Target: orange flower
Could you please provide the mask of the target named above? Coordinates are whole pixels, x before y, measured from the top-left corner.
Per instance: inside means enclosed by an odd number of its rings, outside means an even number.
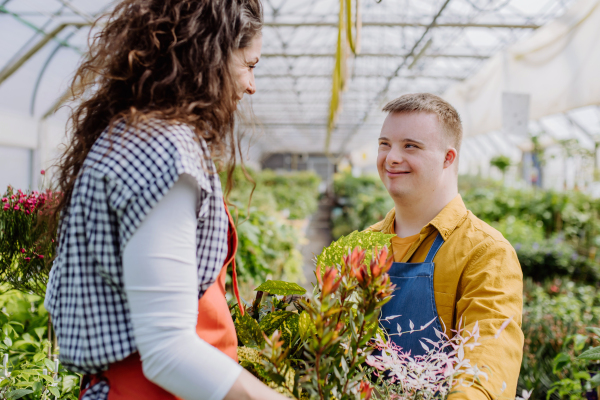
[[[325,270],[325,274],[322,278],[322,293],[323,297],[335,292],[338,288],[341,282],[341,277],[336,280],[338,272],[335,267],[329,267]],[[320,275],[320,273],[317,274]]]
[[[385,246],[381,251],[382,252],[377,253],[377,249],[374,250],[374,255],[371,261],[370,266],[371,275],[374,279],[377,278],[383,274],[388,272],[391,267],[393,260],[392,256],[388,257],[388,251]]]
[[[343,256],[343,264],[351,270],[359,265],[363,264],[366,255],[366,251],[362,249],[361,251],[359,247],[355,247],[350,255]]]

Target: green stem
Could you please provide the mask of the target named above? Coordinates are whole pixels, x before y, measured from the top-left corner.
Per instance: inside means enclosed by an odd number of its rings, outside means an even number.
[[[322,390],[320,378],[320,363],[321,353],[319,350],[316,355],[316,359],[315,364],[317,372],[317,386],[319,394],[320,399],[324,400],[323,392]]]
[[[354,368],[354,364],[356,360],[356,357],[358,353],[358,344],[361,342],[364,335],[364,329],[366,321],[367,320],[363,320],[360,330],[359,328],[359,333],[357,343],[357,347],[356,351],[353,351],[353,356],[352,360],[349,365],[349,371]],[[343,389],[341,393],[342,395],[346,393],[347,388],[350,381],[350,374],[348,374],[347,378],[348,378],[345,383]]]

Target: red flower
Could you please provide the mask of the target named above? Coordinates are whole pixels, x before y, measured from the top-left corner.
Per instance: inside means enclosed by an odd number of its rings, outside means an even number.
[[[23,248],[20,249],[21,253],[25,253],[27,251]]]
[[[45,175],[45,170],[41,169],[43,170],[40,171],[41,175]]]
[[[32,259],[29,257],[25,257],[24,260],[28,262]]]
[[[38,255],[39,260],[40,259],[43,259],[44,257],[44,255]]]
[[[361,399],[368,400],[371,398],[373,389],[370,385],[370,384],[364,381],[361,381],[360,388],[360,393]]]
[[[351,273],[358,281],[360,286],[363,288],[365,288],[369,286],[371,282],[371,277],[368,272],[367,267],[366,265],[362,264],[352,268]]]
[[[550,291],[553,293],[558,293],[559,291],[559,287],[555,285],[551,285],[550,287]]]

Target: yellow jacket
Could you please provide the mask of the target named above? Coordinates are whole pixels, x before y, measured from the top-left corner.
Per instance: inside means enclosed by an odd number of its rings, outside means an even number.
[[[458,387],[459,392],[448,397],[453,400],[463,399],[478,400],[515,397],[523,350],[524,339],[521,327],[523,299],[523,280],[521,267],[513,247],[500,233],[467,210],[461,197],[457,195],[434,219],[421,230],[419,238],[411,247],[401,262],[422,262],[439,231],[445,240],[435,258],[434,283],[434,293],[438,314],[446,328],[448,335],[452,335],[451,329],[456,329],[460,317],[469,332],[478,320],[482,338],[493,337],[488,340],[480,340],[482,344],[472,350],[465,349],[465,358],[489,375],[489,380],[480,379],[484,388],[472,387]],[[367,229],[391,234],[395,220],[395,209],[392,209],[383,220]],[[512,315],[512,320],[497,340],[493,338],[499,328]],[[507,385],[506,390],[500,395],[503,382]]]

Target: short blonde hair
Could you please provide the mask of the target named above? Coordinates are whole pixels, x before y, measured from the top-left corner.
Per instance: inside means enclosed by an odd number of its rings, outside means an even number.
[[[391,113],[401,113],[422,112],[431,113],[436,115],[447,137],[452,145],[459,151],[462,140],[463,132],[462,125],[459,114],[453,106],[438,96],[428,93],[415,93],[401,96],[391,101],[384,106],[381,111]]]

